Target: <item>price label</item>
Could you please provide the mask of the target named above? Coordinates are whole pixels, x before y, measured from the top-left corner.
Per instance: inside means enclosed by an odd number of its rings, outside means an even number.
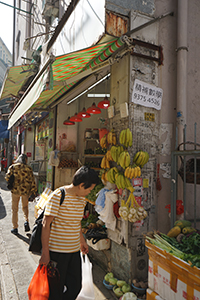
[[[143,181],[143,188],[148,188],[149,186],[149,179],[148,178],[144,178]]]

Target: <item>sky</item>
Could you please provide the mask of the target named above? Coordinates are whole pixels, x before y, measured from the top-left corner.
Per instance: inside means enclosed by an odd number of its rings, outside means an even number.
[[[3,4],[1,3],[5,3],[13,6],[13,0],[4,0],[0,1],[0,36],[3,41],[11,53],[12,55],[13,36],[13,8],[10,7]]]

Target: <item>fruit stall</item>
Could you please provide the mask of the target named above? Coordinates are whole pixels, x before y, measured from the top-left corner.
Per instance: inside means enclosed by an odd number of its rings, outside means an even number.
[[[174,300],[189,299],[199,300],[200,298],[200,242],[200,233],[197,229],[193,228],[191,222],[184,220],[177,220],[175,223],[173,228],[169,231],[167,235],[159,232],[151,232],[146,235],[146,246],[148,249],[149,260],[148,281],[147,300],[157,299],[170,299]]]
[[[86,198],[88,202],[82,222],[82,230],[89,246],[95,251],[109,251],[113,239],[112,235],[115,230],[118,223],[131,224],[136,224],[142,222],[147,218],[148,214],[144,207],[134,194],[133,179],[140,179],[142,172],[142,168],[149,162],[149,154],[145,151],[140,150],[135,152],[134,155],[129,150],[133,142],[132,134],[129,128],[120,131],[117,136],[113,128],[100,139],[101,152],[98,148],[102,156],[100,162],[99,176],[101,180],[100,184],[96,186]],[[130,274],[121,277],[120,272],[116,272],[111,269],[103,280],[103,284],[112,291],[115,296],[122,299],[146,299],[146,292],[148,284],[147,275],[146,271],[146,278],[142,276],[131,278]],[[85,150],[85,156],[90,155],[96,155],[91,149],[87,149],[87,154]],[[112,200],[106,198],[107,195],[112,196]],[[102,205],[103,199],[104,195],[104,202]]]

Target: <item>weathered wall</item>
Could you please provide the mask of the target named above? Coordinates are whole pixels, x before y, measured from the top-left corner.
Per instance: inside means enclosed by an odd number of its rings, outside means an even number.
[[[129,15],[130,11],[133,10],[147,14],[151,15],[154,13],[155,7],[154,0],[148,0],[144,1],[138,0],[131,0],[133,1],[127,0],[108,0],[110,1],[106,1],[106,7],[107,9],[120,14],[125,15]]]

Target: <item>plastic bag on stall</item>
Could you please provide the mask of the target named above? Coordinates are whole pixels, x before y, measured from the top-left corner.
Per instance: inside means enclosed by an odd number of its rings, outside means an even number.
[[[92,268],[92,264],[89,260],[88,256],[86,255],[85,254],[83,258],[83,254],[81,252],[82,270],[82,288],[76,300],[95,300],[94,289],[93,283]]]
[[[60,151],[55,150],[53,151],[51,151],[50,154],[49,158],[48,165],[52,166],[56,166],[56,167],[58,166],[60,161],[58,157],[58,152]]]

